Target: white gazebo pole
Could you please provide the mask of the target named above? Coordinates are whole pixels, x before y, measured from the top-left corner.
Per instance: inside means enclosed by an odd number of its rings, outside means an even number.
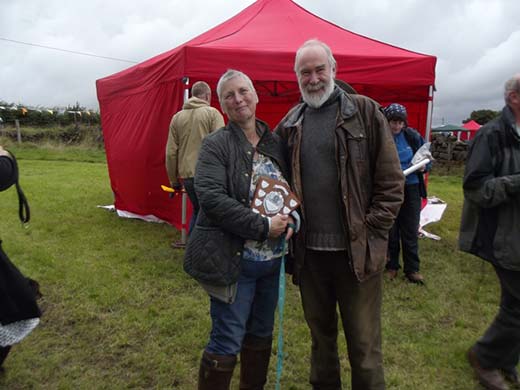
[[[429,87],[429,96],[427,112],[427,120],[426,125],[425,138],[426,142],[430,142],[431,126],[432,119],[433,105],[433,85],[432,85],[430,86]]]
[[[182,203],[181,220],[181,238],[180,242],[176,242],[174,246],[176,248],[184,248],[186,244],[187,240],[187,233],[186,229],[187,223],[186,217],[187,211],[187,194],[184,188],[181,193],[182,195],[181,205]],[[182,81],[184,85],[184,89],[183,102],[186,102],[189,98],[189,87],[188,89],[189,81],[189,77],[183,77]]]
[[[185,247],[187,240],[186,224],[187,224],[186,218],[187,210],[187,194],[184,188],[182,194],[182,204],[181,225],[182,223],[181,230],[181,245]],[[183,81],[185,85],[184,90],[184,103],[189,99],[189,77],[183,77]]]

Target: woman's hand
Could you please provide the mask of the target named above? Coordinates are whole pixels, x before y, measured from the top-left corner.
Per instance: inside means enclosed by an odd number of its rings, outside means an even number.
[[[278,214],[271,218],[271,227],[269,233],[269,237],[274,238],[278,237],[286,231],[286,240],[289,240],[292,236],[294,234],[295,224],[293,217],[286,215]]]
[[[285,232],[290,216],[278,214],[273,217],[271,217],[271,222],[269,232],[269,236],[270,238],[274,238],[278,237]]]

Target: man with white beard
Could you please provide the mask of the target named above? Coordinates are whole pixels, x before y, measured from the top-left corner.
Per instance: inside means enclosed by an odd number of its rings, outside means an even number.
[[[289,111],[275,130],[286,144],[292,175],[290,184],[301,201],[302,221],[300,233],[295,236],[292,267],[293,281],[299,285],[305,318],[310,329],[312,341],[310,382],[314,389],[341,389],[340,369],[337,345],[338,327],[338,306],[347,342],[351,371],[352,389],[379,390],[385,388],[381,346],[381,324],[382,272],[385,266],[388,234],[403,199],[404,178],[386,119],[375,101],[360,95],[346,93],[335,85],[336,63],[329,46],[317,40],[308,40],[297,50],[294,68],[304,102]]]

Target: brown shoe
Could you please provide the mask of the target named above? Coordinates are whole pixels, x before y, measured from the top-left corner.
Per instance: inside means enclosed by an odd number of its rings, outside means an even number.
[[[386,269],[384,273],[387,279],[392,280],[393,280],[397,277],[398,273],[398,270],[392,269]]]
[[[413,272],[405,275],[409,282],[423,285],[424,283],[424,277],[418,272]]]
[[[470,364],[473,369],[475,376],[483,387],[490,390],[508,390],[509,388],[507,384],[506,384],[502,375],[498,369],[485,369],[481,367],[476,355],[472,347],[468,350],[467,354],[467,358]]]

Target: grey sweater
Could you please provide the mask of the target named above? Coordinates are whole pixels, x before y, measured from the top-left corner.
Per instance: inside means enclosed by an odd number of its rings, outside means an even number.
[[[318,109],[307,107],[305,111],[302,130],[301,161],[301,169],[306,227],[306,248],[317,250],[346,250],[345,230],[343,224],[343,214],[340,196],[340,183],[336,158],[337,154],[335,136],[336,119],[338,110],[338,98],[341,91],[336,87],[329,99]]]

